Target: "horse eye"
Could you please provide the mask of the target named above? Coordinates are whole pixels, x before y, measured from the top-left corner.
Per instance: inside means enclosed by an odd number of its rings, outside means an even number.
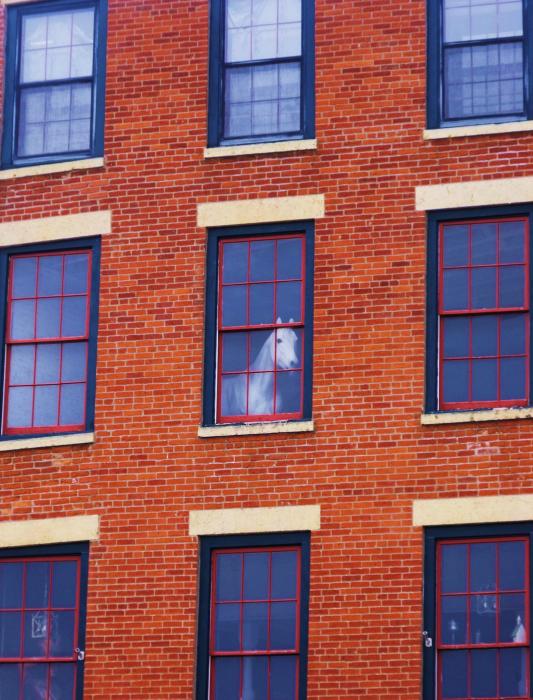
[[[280,338],[278,338],[277,341],[278,344],[282,343],[282,339]]]

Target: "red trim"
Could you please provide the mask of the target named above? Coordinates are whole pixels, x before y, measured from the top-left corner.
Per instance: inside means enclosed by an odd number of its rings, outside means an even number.
[[[7,435],[37,434],[50,431],[56,433],[67,432],[83,429],[85,422],[85,409],[81,423],[60,425],[62,387],[68,385],[83,386],[85,398],[87,390],[87,372],[91,290],[92,252],[89,248],[64,252],[51,251],[51,252],[11,256],[9,262],[7,312],[6,317],[6,345],[5,349],[6,365],[4,388],[3,433]],[[38,301],[42,299],[55,299],[60,300],[59,328],[61,333],[63,324],[64,299],[72,298],[85,299],[85,326],[83,335],[73,336],[60,335],[52,338],[37,338]],[[15,388],[31,388],[32,395],[31,426],[8,426],[9,404],[11,390]],[[48,344],[60,344],[59,375],[57,382],[37,382],[37,349]],[[31,383],[23,384],[10,384],[10,375],[12,350],[16,346],[33,347],[33,378]],[[62,379],[63,352],[66,345],[77,342],[84,342],[86,346],[85,366],[82,378],[78,381],[66,381]],[[44,386],[57,387],[57,403],[55,423],[35,426],[35,404],[36,388]],[[57,294],[39,295],[38,283],[41,260],[47,257],[61,257],[61,291]],[[17,259],[32,258],[36,260],[35,281],[33,295],[15,298],[13,292],[14,266]],[[34,324],[33,337],[13,339],[11,336],[12,328],[13,302],[34,301]],[[69,257],[86,255],[88,259],[87,269],[86,292],[80,293],[65,293],[65,273],[66,261]],[[84,399],[83,408],[87,404]]]
[[[267,659],[267,700],[271,698],[271,657],[291,656],[296,659],[296,689],[294,697],[287,700],[295,700],[298,696],[298,675],[300,644],[301,595],[301,547],[297,546],[277,547],[260,547],[214,550],[211,556],[211,590],[210,613],[209,648],[210,662],[209,696],[210,700],[215,700],[215,659],[220,658],[235,658],[240,660],[239,682],[240,686],[240,698],[243,694],[244,672],[244,658],[259,657]],[[295,625],[295,647],[290,649],[271,649],[271,609],[272,603],[294,602],[296,606]],[[292,552],[296,553],[297,557],[296,570],[296,597],[272,599],[272,554],[276,552]],[[267,622],[267,648],[244,650],[243,644],[244,605],[249,603],[263,603],[268,605]],[[259,553],[268,554],[268,597],[264,599],[250,599],[244,597],[244,556],[250,553]],[[215,648],[216,619],[217,607],[221,605],[239,605],[240,609],[239,622],[239,649],[235,651],[218,651]],[[240,587],[240,594],[239,599],[231,600],[216,600],[218,569],[218,557],[230,554],[241,554]]]
[[[529,313],[529,220],[523,217],[514,217],[505,219],[480,219],[444,223],[439,226],[439,274],[438,289],[439,303],[439,375],[438,379],[439,405],[440,410],[475,409],[521,406],[529,405],[529,379],[530,371],[529,364],[530,342]],[[472,344],[473,336],[471,320],[477,316],[491,314],[497,316],[498,330],[496,355],[486,356],[474,355]],[[496,400],[482,401],[473,399],[473,362],[480,359],[492,359],[496,361],[497,373]],[[525,353],[512,355],[501,353],[500,338],[501,318],[510,313],[523,315],[525,327]],[[453,316],[469,319],[468,355],[461,357],[444,357],[445,319]],[[472,259],[472,227],[479,224],[496,223],[496,259],[494,263],[473,264]],[[448,364],[457,361],[468,361],[468,401],[444,401],[444,362]],[[501,370],[502,360],[514,357],[525,359],[525,369],[523,397],[512,399],[501,399]],[[494,291],[496,303],[495,307],[479,309],[472,308],[472,269],[493,268],[496,274],[496,287]],[[522,262],[506,263],[500,261],[500,225],[511,222],[520,222],[524,224],[523,257]],[[468,274],[467,290],[468,296],[468,306],[464,309],[443,309],[444,291],[444,272],[448,270],[466,270]],[[501,283],[501,270],[510,267],[520,267],[524,269],[524,305],[517,307],[499,307]],[[467,226],[468,259],[464,265],[444,265],[444,232],[448,227]]]
[[[499,661],[500,649],[526,649],[526,672],[524,680],[526,685],[523,695],[511,697],[515,698],[529,698],[530,611],[529,602],[530,581],[529,544],[527,537],[504,537],[500,538],[489,538],[446,540],[437,543],[437,575],[436,579],[437,593],[436,623],[437,679],[437,700],[443,700],[443,684],[442,651],[461,650],[467,652],[467,696],[461,696],[461,700],[474,700],[472,693],[472,650],[491,649],[495,650],[498,660],[496,666],[496,695],[491,697],[496,700],[503,698],[510,700],[510,695],[501,696],[500,689]],[[501,596],[520,594],[524,596],[524,623],[526,638],[524,642],[500,642],[500,626],[499,613]],[[485,543],[496,544],[496,573],[495,590],[471,591],[471,546]],[[465,545],[467,549],[467,575],[466,590],[449,593],[442,593],[442,549],[450,545]],[[524,588],[509,590],[500,588],[499,567],[500,543],[519,542],[523,543],[524,559]],[[471,610],[473,598],[488,595],[495,598],[495,642],[488,643],[471,641]],[[466,597],[466,627],[464,643],[445,643],[442,639],[442,601],[449,598]]]
[[[218,423],[252,422],[297,419],[303,416],[303,377],[304,355],[305,299],[305,234],[282,234],[269,236],[223,239],[219,240],[218,307],[218,329],[217,338],[216,419]],[[300,365],[294,368],[282,369],[277,367],[277,344],[274,342],[274,367],[270,370],[251,370],[251,331],[258,330],[275,332],[284,328],[301,329]],[[277,302],[277,284],[286,282],[298,282],[300,286],[300,319],[294,322],[255,324],[250,323],[250,291],[253,286],[268,284],[272,285],[273,301],[273,318],[278,319]],[[222,415],[222,378],[233,375],[246,377],[246,404],[245,413],[232,415]],[[243,287],[246,291],[246,324],[241,326],[224,326],[222,322],[222,310],[223,290],[229,287]],[[272,279],[254,281],[250,280],[251,254],[251,243],[269,240],[274,241],[274,271]],[[249,398],[250,376],[260,374],[272,374],[272,399],[273,413],[260,414],[250,413]],[[276,401],[278,377],[285,372],[298,372],[300,376],[300,403],[299,410],[292,412],[277,411]],[[246,280],[238,283],[223,283],[224,250],[226,245],[247,244],[247,271]],[[246,368],[241,371],[222,371],[223,339],[232,332],[247,333],[246,345]],[[294,239],[301,241],[301,277],[291,278],[278,278],[278,241]]]

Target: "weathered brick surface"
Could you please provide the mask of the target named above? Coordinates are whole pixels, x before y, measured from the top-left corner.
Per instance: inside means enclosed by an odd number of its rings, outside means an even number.
[[[206,127],[208,0],[109,0],[109,18],[105,169],[0,182],[0,222],[105,209],[113,211],[113,233],[103,239],[95,445],[1,454],[0,517],[6,519],[97,513],[102,517],[101,540],[91,548],[85,700],[172,700],[193,698],[198,543],[186,534],[189,509],[319,503],[323,506],[323,529],[313,535],[308,699],[414,700],[420,697],[422,533],[409,525],[413,498],[533,492],[532,421],[421,428],[424,370],[425,217],[413,210],[415,185],[533,174],[533,134],[519,134],[424,142],[425,82],[425,5],[423,0],[317,0],[317,152],[203,161]],[[197,437],[202,393],[203,312],[206,234],[195,226],[197,202],[324,193],[328,215],[316,226],[314,415],[317,433],[201,440]]]

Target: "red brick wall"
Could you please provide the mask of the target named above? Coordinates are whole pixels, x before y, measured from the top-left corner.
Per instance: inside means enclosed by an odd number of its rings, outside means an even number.
[[[414,187],[425,184],[533,174],[533,133],[425,142],[425,4],[423,0],[316,0],[317,152],[203,160],[206,132],[208,0],[110,0],[104,169],[0,182],[0,222],[111,208],[114,233],[103,238],[95,445],[3,453],[0,457],[0,517],[5,520],[99,513],[102,525],[100,541],[91,546],[85,700],[193,698],[198,544],[187,529],[189,509],[322,503],[322,529],[312,535],[309,677],[308,699],[414,700],[420,697],[422,533],[411,526],[411,502],[421,497],[533,492],[532,421],[434,427],[420,427],[424,388],[425,216],[414,211]],[[196,227],[197,202],[325,193],[327,216],[316,225],[314,434],[272,435],[201,440],[196,436],[201,417],[205,245],[206,232]]]

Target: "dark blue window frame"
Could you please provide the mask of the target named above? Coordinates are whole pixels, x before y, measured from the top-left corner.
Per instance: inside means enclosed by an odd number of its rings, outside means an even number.
[[[315,132],[315,15],[314,0],[302,0],[302,20],[301,89],[301,132],[288,134],[279,133],[239,138],[223,139],[224,118],[225,70],[225,12],[226,0],[211,0],[210,7],[209,95],[208,104],[208,147],[214,147],[224,145],[232,145],[314,138]],[[278,63],[277,59],[259,61],[260,64]]]
[[[438,310],[439,264],[439,247],[438,243],[439,227],[440,223],[459,221],[491,218],[520,216],[528,218],[530,230],[533,222],[533,204],[498,207],[489,207],[444,211],[431,212],[428,217],[427,249],[428,253],[426,285],[426,371],[425,394],[425,412],[430,413],[437,413],[439,409],[438,399],[439,347],[439,315]],[[533,396],[533,371],[532,362],[533,352],[529,359],[529,390],[530,404]],[[533,272],[530,264],[529,288],[530,292],[530,310],[533,294]],[[533,242],[530,235],[529,260],[532,260]]]
[[[4,106],[4,122],[2,142],[2,167],[7,168],[68,161],[103,156],[104,150],[105,75],[106,71],[107,7],[108,0],[48,0],[41,2],[11,6],[7,10]],[[93,91],[90,148],[83,151],[37,155],[27,157],[17,156],[17,150],[20,92],[19,84],[21,29],[23,16],[45,12],[86,8],[95,7],[95,39],[93,61]],[[45,85],[54,85],[56,81],[46,81]],[[75,83],[76,78],[69,81]]]
[[[422,638],[423,650],[423,700],[437,700],[436,693],[436,653],[437,625],[436,613],[437,609],[437,543],[442,540],[515,537],[524,536],[529,539],[529,579],[533,582],[533,560],[532,556],[533,536],[533,523],[529,522],[522,523],[508,523],[492,525],[450,526],[432,527],[425,529],[424,536],[425,547],[424,554],[423,630],[424,634]],[[533,679],[533,655],[530,655],[530,679]],[[533,586],[529,593],[528,607],[531,611],[533,591]]]
[[[444,88],[443,73],[443,0],[428,0],[427,11],[427,126],[431,129],[446,127],[493,123],[502,123],[527,120],[533,119],[533,9],[529,0],[524,0],[524,31],[523,35],[524,55],[524,112],[520,114],[489,116],[473,116],[467,119],[449,120],[444,119],[443,102],[443,92]]]
[[[197,664],[196,693],[197,700],[208,700],[209,682],[209,643],[211,602],[212,552],[216,550],[256,547],[297,546],[301,549],[300,617],[300,656],[298,700],[306,700],[307,694],[308,617],[309,613],[310,569],[310,532],[295,532],[278,534],[213,536],[200,538],[200,576],[198,602]]]
[[[92,250],[90,317],[87,368],[86,423],[83,432],[93,432],[95,419],[96,362],[99,300],[101,242],[99,236],[89,238],[53,242],[46,244],[36,244],[5,248],[0,248],[0,279],[2,283],[0,290],[0,347],[2,348],[0,358],[0,376],[4,378],[6,359],[6,344],[5,340],[7,315],[8,281],[8,269],[10,257],[14,255],[49,252],[55,251],[59,252],[74,251],[79,249]],[[44,432],[38,433],[15,435],[0,435],[0,441],[49,436],[57,433]],[[2,422],[5,403],[4,384],[0,385]],[[69,434],[62,431],[61,435]]]
[[[305,221],[280,224],[219,228],[210,229],[208,233],[207,252],[205,320],[204,366],[203,426],[211,426],[216,424],[217,346],[218,273],[219,263],[219,240],[234,239],[266,235],[280,236],[284,234],[305,233],[305,327],[304,331],[305,353],[303,377],[303,415],[296,420],[310,420],[312,416],[312,375],[313,353],[313,288],[314,266],[314,222]]]
[[[80,560],[79,616],[78,627],[78,649],[85,650],[86,638],[87,608],[88,575],[89,557],[89,543],[85,542],[75,543],[15,548],[0,549],[0,558],[7,558],[11,559],[22,558],[65,556],[77,556]],[[84,676],[84,660],[79,658],[77,662],[76,687],[75,700],[83,700]]]

